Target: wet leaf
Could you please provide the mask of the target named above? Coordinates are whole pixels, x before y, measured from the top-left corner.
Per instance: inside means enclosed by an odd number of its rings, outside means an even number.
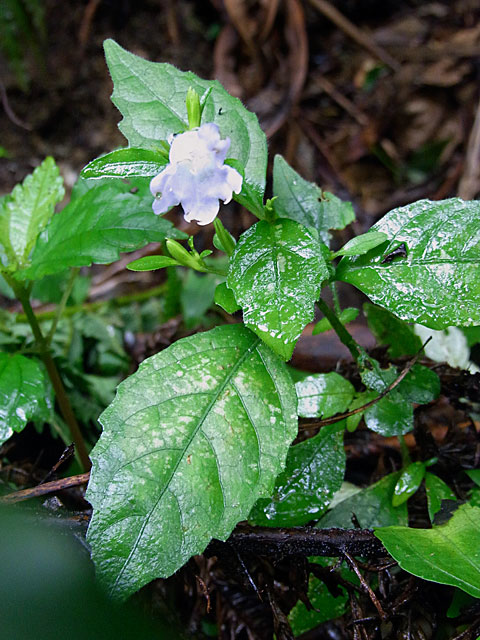
[[[346,425],[342,422],[324,427],[316,436],[291,447],[288,453],[285,470],[278,476],[271,500],[258,500],[248,519],[256,525],[278,527],[300,526],[320,517],[326,510],[334,494],[341,486],[345,471],[345,453],[343,445],[343,432]]]
[[[10,195],[3,198],[0,202],[0,243],[3,247],[5,255],[3,259],[5,267],[9,264],[16,268],[21,268],[26,264],[38,236],[54,213],[54,207],[64,196],[63,180],[60,176],[58,168],[52,157],[47,157],[39,167],[20,184],[15,187]]]
[[[99,157],[92,161],[82,169],[80,176],[85,179],[100,178],[123,178],[128,179],[132,177],[154,177],[163,170],[168,162],[168,154],[162,153],[148,149],[143,149],[130,147],[116,150]]]
[[[88,535],[100,579],[115,597],[124,598],[154,578],[170,576],[193,555],[202,552],[212,537],[225,540],[238,521],[246,518],[256,500],[271,494],[276,477],[284,466],[288,448],[297,431],[296,399],[293,385],[283,363],[251,332],[239,324],[224,326],[180,340],[170,347],[143,362],[137,372],[119,386],[115,400],[100,417],[105,430],[92,453],[93,468],[87,496],[94,508]]]
[[[151,242],[159,242],[168,237],[186,237],[183,233],[175,229],[169,221],[155,215],[151,208],[151,198],[143,193],[130,193],[130,185],[116,180],[91,189],[81,196],[71,201],[60,213],[53,217],[37,242],[31,261],[31,266],[21,273],[23,278],[37,279],[45,275],[59,272],[68,267],[110,263],[118,259],[120,252],[132,251]]]
[[[393,390],[369,408],[365,410],[364,415],[365,424],[370,429],[386,437],[405,434],[413,429],[413,408],[411,403],[407,401],[398,391]]]
[[[422,343],[420,339],[414,332],[412,327],[385,309],[376,305],[365,303],[363,309],[367,319],[369,329],[373,334],[380,345],[388,345],[388,355],[393,359],[398,358],[404,355],[414,355],[421,349]]]
[[[357,256],[362,255],[374,248],[382,244],[388,240],[388,236],[384,232],[380,232],[371,230],[369,232],[360,235],[353,238],[349,241],[339,250],[334,253],[332,257],[345,256]]]
[[[346,411],[354,397],[355,390],[352,384],[340,375],[334,372],[324,374],[313,374],[296,383],[296,388],[298,400],[298,415],[305,418],[312,417],[316,418],[329,417],[342,412]]]
[[[11,355],[0,351],[0,444],[6,441],[15,431],[20,432],[30,420],[48,420],[51,415],[53,405],[51,388],[43,368],[37,360],[23,356],[19,354]]]
[[[338,267],[336,277],[355,286],[367,295],[372,301],[394,313],[402,319],[417,322],[434,329],[443,329],[450,326],[468,326],[480,324],[480,281],[478,274],[480,263],[480,205],[477,201],[465,202],[457,198],[434,202],[426,200],[392,210],[371,228],[386,233],[391,241],[385,250],[383,245],[372,250],[363,256],[343,258]],[[406,243],[407,255],[382,264],[385,256],[402,243]]]
[[[392,525],[407,525],[408,517],[406,503],[394,508],[392,501],[394,489],[400,474],[394,473],[386,476],[376,483],[366,488],[341,502],[325,515],[321,519],[316,526],[323,529],[337,527],[350,529],[355,527],[351,520],[354,513],[362,528],[385,527]]]
[[[315,302],[319,296],[321,285],[328,273],[318,242],[309,230],[292,220],[282,219],[271,224],[263,220],[252,226],[240,237],[230,261],[227,285],[233,292],[237,303],[242,307],[244,323],[248,326],[286,361],[291,357],[296,341],[307,323],[313,319]]]
[[[171,134],[179,133],[188,129],[186,103],[187,90],[191,87],[201,96],[211,89],[204,106],[201,123],[215,122],[219,127],[222,138],[230,137],[229,158],[239,161],[244,168],[244,184],[241,193],[235,199],[263,218],[263,196],[265,187],[267,156],[266,139],[255,115],[247,110],[238,99],[231,97],[217,81],[203,80],[191,72],[182,72],[169,64],[150,62],[126,51],[110,38],[104,44],[106,59],[114,84],[112,100],[124,117],[118,126],[131,146],[157,151]]]
[[[480,537],[478,533],[478,524],[480,520],[480,508],[465,504],[460,506],[447,523],[430,529],[418,529],[394,526],[375,530],[375,534],[381,541],[388,551],[404,570],[423,579],[455,586],[475,597],[480,598]]]
[[[425,472],[425,486],[427,498],[428,511],[431,522],[433,522],[434,516],[439,510],[440,512],[442,500],[457,500],[456,496],[447,484],[437,476],[429,472]]]
[[[426,466],[424,462],[415,462],[408,465],[400,474],[400,476],[395,486],[394,493],[392,500],[392,504],[395,508],[406,502],[410,497],[416,493],[422,482],[426,471]]]
[[[309,227],[315,228],[323,242],[328,245],[330,237],[328,230],[333,229],[343,229],[355,219],[355,215],[351,203],[342,201],[334,195],[319,188],[316,184],[306,181],[292,168],[288,164],[282,156],[276,154],[274,162],[273,182],[274,202],[274,208],[279,217],[289,218]]]

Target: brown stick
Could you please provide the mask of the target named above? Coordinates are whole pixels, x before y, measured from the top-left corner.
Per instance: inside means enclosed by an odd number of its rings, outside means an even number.
[[[366,50],[385,64],[395,71],[399,71],[401,66],[393,57],[364,33],[342,14],[331,4],[326,0],[309,0],[311,5],[319,11],[336,25],[340,29],[346,33],[349,37]]]
[[[477,106],[475,118],[471,132],[468,141],[464,171],[459,183],[458,192],[459,197],[466,200],[473,199],[480,189],[480,100]]]
[[[87,483],[90,476],[90,471],[82,474],[61,479],[42,484],[35,487],[10,493],[0,498],[0,504],[11,504],[40,496]]]

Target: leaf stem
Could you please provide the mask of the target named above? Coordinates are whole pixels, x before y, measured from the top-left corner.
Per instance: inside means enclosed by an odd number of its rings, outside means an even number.
[[[7,274],[3,274],[8,283],[14,291],[17,298],[22,305],[27,320],[30,325],[51,382],[62,414],[70,430],[71,435],[84,469],[87,471],[91,468],[91,464],[85,443],[65,389],[57,368],[50,352],[49,346],[42,332],[30,303],[29,296],[26,288]]]
[[[327,305],[323,299],[320,299],[317,304],[324,315],[329,321],[340,340],[349,350],[352,356],[357,363],[363,363],[366,356],[364,349],[358,344],[337,317],[331,308]]]
[[[67,302],[69,298],[73,288],[76,279],[79,273],[80,268],[76,267],[71,269],[70,276],[63,294],[59,304],[56,309],[56,312],[52,322],[52,324],[45,340],[47,346],[50,346],[58,325],[58,323],[65,310]]]

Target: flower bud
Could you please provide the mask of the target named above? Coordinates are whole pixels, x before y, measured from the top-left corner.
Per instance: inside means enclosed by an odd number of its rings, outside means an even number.
[[[214,221],[214,226],[218,240],[222,250],[230,257],[235,249],[236,244],[235,240],[231,234],[227,231],[221,222],[217,217]]]
[[[202,109],[200,103],[200,98],[197,92],[190,86],[187,91],[186,102],[187,113],[189,126],[190,130],[200,127]]]
[[[185,249],[181,244],[176,241],[171,239],[167,239],[166,244],[168,251],[173,258],[177,260],[179,264],[193,269],[199,271],[206,272],[207,270],[203,262],[200,257],[194,256]]]

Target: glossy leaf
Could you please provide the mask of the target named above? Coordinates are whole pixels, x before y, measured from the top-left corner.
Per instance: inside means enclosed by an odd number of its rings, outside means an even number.
[[[155,255],[151,256],[147,256],[138,259],[126,265],[128,270],[135,271],[151,271],[173,266],[180,266],[180,263],[171,257],[160,255]]]
[[[363,309],[367,319],[368,326],[379,344],[388,346],[388,355],[393,359],[398,358],[404,355],[414,355],[422,348],[422,343],[420,339],[414,332],[413,327],[381,307],[368,303],[364,303]]]
[[[332,257],[347,256],[357,256],[362,255],[374,248],[382,244],[388,240],[388,236],[383,232],[370,230],[369,232],[360,235],[353,238],[349,241],[339,250],[334,253]]]
[[[291,357],[296,341],[307,323],[313,319],[315,302],[319,296],[321,285],[328,273],[318,242],[309,230],[292,220],[282,219],[271,224],[263,220],[252,226],[240,237],[230,261],[227,285],[233,292],[237,303],[242,307],[244,322],[286,361]]]
[[[455,586],[475,597],[480,599],[480,537],[477,532],[480,519],[480,509],[467,504],[460,506],[447,523],[430,529],[420,529],[404,527],[389,527],[375,530],[375,534],[381,541],[388,551],[404,570],[425,580]]]
[[[456,496],[447,484],[437,476],[429,472],[425,472],[425,486],[427,498],[427,504],[430,519],[432,523],[436,512],[440,511],[442,500],[457,500]]]
[[[232,314],[241,309],[236,302],[235,298],[232,291],[226,286],[225,282],[218,284],[215,291],[214,302],[226,311],[227,313]]]
[[[307,418],[312,417],[318,418],[327,417],[346,411],[354,397],[355,390],[352,384],[340,375],[334,372],[324,374],[314,374],[307,377],[296,384],[296,388],[298,400],[298,416]]]
[[[320,517],[326,510],[334,494],[340,487],[344,478],[346,457],[343,445],[343,432],[346,425],[342,422],[323,427],[317,435],[291,447],[288,453],[285,470],[278,476],[271,500],[259,500],[248,519],[256,525],[278,527],[300,526]]]
[[[415,364],[406,376],[398,386],[399,391],[405,399],[411,402],[419,404],[426,404],[438,398],[440,393],[441,385],[439,377],[434,371],[423,365]]]
[[[407,501],[410,497],[416,493],[422,482],[426,471],[426,466],[424,462],[417,461],[408,465],[400,474],[400,476],[395,486],[394,493],[392,500],[392,506],[397,507]]]
[[[412,404],[405,400],[398,391],[394,390],[367,409],[365,410],[364,417],[365,423],[368,428],[386,437],[405,434],[409,432],[413,429],[413,409]]]
[[[252,332],[238,324],[224,326],[180,340],[165,350],[143,362],[137,372],[119,386],[115,400],[100,417],[105,430],[92,453],[93,468],[87,496],[94,509],[88,535],[100,579],[114,596],[124,598],[154,578],[170,576],[193,555],[202,552],[212,537],[225,541],[237,522],[246,517],[257,499],[270,495],[276,478],[284,466],[288,448],[297,431],[296,400],[293,384],[283,364]]]
[[[366,488],[341,502],[318,522],[317,528],[330,528],[337,527],[350,529],[354,527],[351,516],[355,515],[362,528],[385,527],[392,525],[407,525],[408,521],[407,507],[405,503],[397,507],[392,506],[393,492],[400,474],[394,473],[384,477],[376,483]]]
[[[276,155],[274,160],[273,183],[273,191],[275,198],[273,205],[278,217],[289,218],[306,226],[315,228],[323,242],[328,245],[330,237],[328,230],[333,229],[343,229],[355,219],[355,215],[351,203],[341,201],[338,197],[319,188],[316,184],[306,181],[292,168],[288,164],[282,156]]]
[[[345,325],[355,320],[359,314],[359,310],[353,307],[349,307],[341,311],[340,315],[338,317],[339,321],[344,325]],[[312,331],[312,335],[317,335],[332,329],[332,327],[329,321],[326,317],[323,317],[314,327]]]
[[[17,269],[26,264],[39,234],[44,228],[54,212],[54,207],[64,196],[63,180],[52,157],[47,157],[39,167],[20,184],[15,187],[10,195],[2,199],[0,203],[0,243],[3,247],[5,267],[7,262]]]
[[[92,161],[82,169],[80,176],[85,179],[112,178],[153,177],[162,171],[168,163],[168,154],[148,149],[143,149],[130,147],[116,150],[99,157]]]
[[[28,358],[19,354],[11,355],[0,351],[0,444],[6,441],[15,431],[20,432],[30,420],[48,420],[51,414],[53,406],[51,387],[41,366],[35,359]]]
[[[423,200],[391,211],[371,228],[376,231],[385,232],[389,238],[389,245],[375,248],[363,256],[343,258],[338,267],[336,277],[357,287],[373,301],[405,320],[417,322],[434,329],[443,329],[450,326],[468,326],[480,324],[480,281],[478,274],[480,263],[480,203],[476,201],[467,202],[454,198],[449,200],[433,201]],[[407,255],[388,260],[390,252],[404,243]]]
[[[202,115],[202,123],[214,122],[219,126],[221,138],[231,138],[231,146],[228,153],[230,158],[237,160],[244,168],[244,184],[241,193],[234,198],[255,213],[263,214],[263,197],[265,186],[267,155],[266,139],[255,115],[247,110],[238,99],[231,97],[217,81],[203,80],[191,72],[181,72],[170,64],[150,62],[126,51],[110,38],[104,44],[106,58],[114,85],[112,100],[124,117],[118,126],[131,146],[155,150],[172,134],[179,133],[188,129],[186,103],[187,90],[191,87],[201,96],[210,90],[205,102]]]
[[[37,279],[45,275],[61,271],[67,267],[87,266],[93,263],[102,264],[110,263],[118,259],[120,252],[132,251],[151,242],[159,242],[168,237],[185,237],[182,233],[176,230],[171,223],[155,215],[151,208],[151,199],[140,193],[130,193],[130,186],[118,180],[91,189],[65,207],[61,213],[53,217],[37,242],[30,267],[22,273],[23,278]]]

